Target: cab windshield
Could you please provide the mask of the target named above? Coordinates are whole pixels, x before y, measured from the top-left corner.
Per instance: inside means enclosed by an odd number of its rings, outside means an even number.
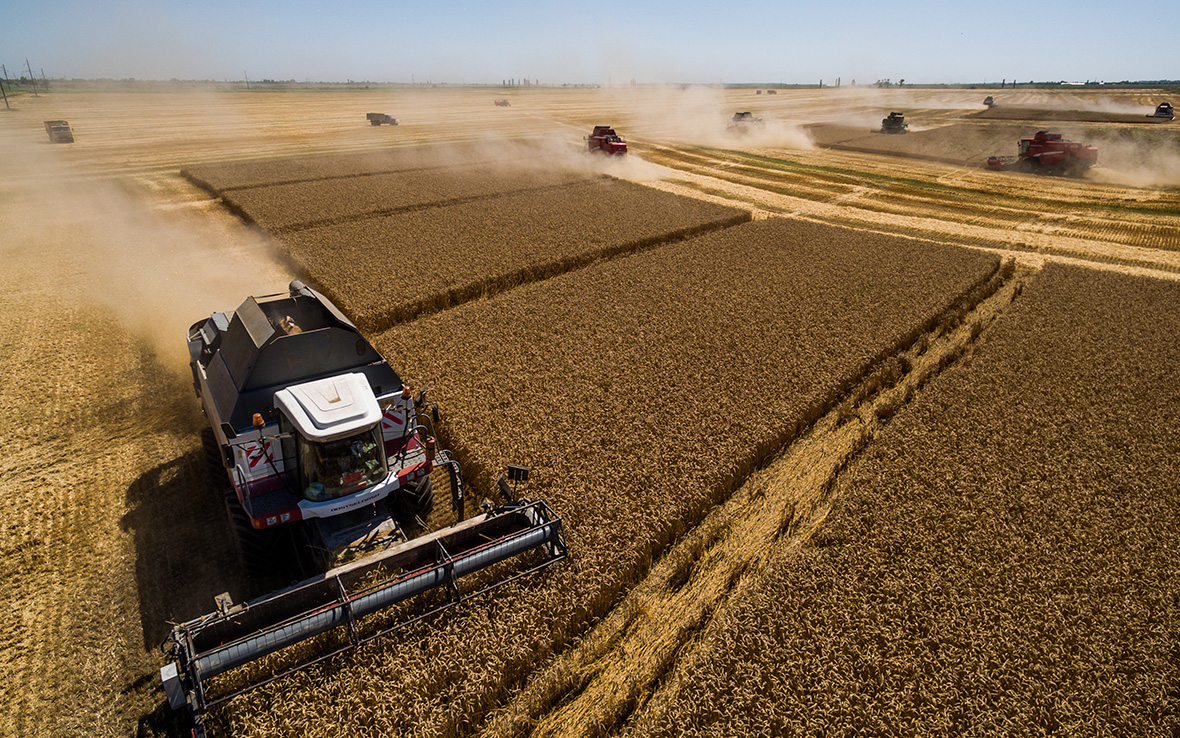
[[[377,426],[361,433],[342,439],[324,442],[315,442],[301,437],[301,462],[305,486],[303,494],[306,499],[316,502],[335,499],[367,488],[385,479],[388,472]]]

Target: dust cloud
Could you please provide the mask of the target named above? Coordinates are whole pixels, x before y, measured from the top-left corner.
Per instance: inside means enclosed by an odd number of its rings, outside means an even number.
[[[627,104],[628,119],[636,137],[663,139],[679,143],[730,148],[777,148],[807,150],[814,148],[814,144],[806,130],[771,113],[760,112],[756,107],[733,108],[727,105],[724,89],[690,86],[685,88],[667,87],[632,92]],[[740,130],[729,127],[736,112],[750,112],[763,119],[761,124],[750,125]]]
[[[1087,178],[1112,184],[1136,187],[1157,187],[1180,186],[1180,140],[1137,140],[1130,138],[1111,136],[1091,137],[1087,142],[1097,146],[1099,150],[1098,166],[1091,170]]]
[[[274,255],[266,237],[220,211],[215,202],[199,199],[161,203],[113,180],[79,176],[68,160],[70,149],[44,144],[10,148],[0,167],[4,182],[1,193],[9,202],[2,206],[9,243],[5,253],[16,274],[35,274],[55,301],[86,307],[97,305],[110,311],[117,323],[146,340],[164,365],[186,376],[189,368],[185,334],[190,325],[215,311],[235,309],[246,296],[284,291],[291,277],[288,270]]]

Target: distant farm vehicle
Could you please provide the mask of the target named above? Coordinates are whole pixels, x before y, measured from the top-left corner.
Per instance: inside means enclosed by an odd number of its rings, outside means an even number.
[[[996,105],[996,103],[993,97],[989,95],[984,99],[983,103],[986,107],[990,108]]]
[[[600,152],[612,155],[623,155],[627,153],[627,144],[616,132],[611,126],[599,125],[594,127],[587,139],[588,151],[593,152]]]
[[[756,95],[760,95],[762,94],[762,90],[756,90]]]
[[[886,118],[882,119],[881,133],[898,134],[904,134],[908,132],[908,126],[903,113],[894,111],[889,114]]]
[[[776,95],[777,93],[777,91],[772,89],[768,90],[767,89],[767,94],[772,95]]]
[[[727,129],[733,132],[740,133],[748,132],[752,128],[763,125],[765,121],[760,117],[756,117],[750,112],[736,112],[727,126]]]
[[[399,119],[396,118],[384,113],[367,113],[366,117],[372,126],[379,126],[383,124],[388,124],[394,126],[399,125]]]
[[[256,581],[299,581],[244,604],[234,604],[227,593],[216,597],[217,611],[174,626],[166,645],[170,660],[159,672],[171,707],[190,711],[195,738],[203,736],[203,712],[262,683],[318,662],[313,654],[258,683],[239,684],[226,695],[207,691],[210,679],[332,630],[341,636],[340,652],[426,615],[415,612],[362,639],[356,623],[368,615],[440,590],[451,595],[429,601],[432,613],[567,558],[562,523],[545,502],[517,499],[514,483],[528,480],[527,467],[511,466],[498,483],[502,504],[484,500],[477,515],[464,519],[464,486],[458,462],[435,442],[438,409],[422,389],[415,396],[381,354],[326,297],[294,280],[285,294],[249,298],[235,311],[215,313],[189,328],[188,342],[194,386],[209,424],[201,437],[213,485],[221,489],[242,568]],[[430,471],[447,470],[456,522],[430,531],[428,524],[435,503]],[[528,555],[524,571],[482,576],[468,593],[459,588],[462,578],[508,560]]]
[[[1173,105],[1169,102],[1161,102],[1153,113],[1147,116],[1147,117],[1168,119],[1170,121],[1175,119]]]
[[[73,143],[74,139],[71,127],[66,120],[52,120],[43,122],[51,143]]]
[[[495,106],[508,107],[511,105],[510,101],[507,99],[496,99],[494,102]]]
[[[1091,167],[1097,163],[1098,153],[1097,147],[1077,142],[1063,140],[1062,134],[1039,131],[1031,138],[1021,139],[1018,145],[1018,154],[1014,156],[992,156],[987,161],[987,168],[998,171],[1003,170],[1019,171],[1058,176],[1081,176]]]

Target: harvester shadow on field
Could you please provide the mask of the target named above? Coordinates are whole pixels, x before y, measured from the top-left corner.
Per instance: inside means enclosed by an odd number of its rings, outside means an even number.
[[[122,530],[135,533],[136,574],[144,647],[150,650],[158,648],[172,628],[170,623],[183,621],[210,609],[216,594],[227,590],[239,595],[243,586],[221,497],[209,482],[200,445],[190,452],[162,463],[142,474],[127,488],[126,499],[129,510],[121,521]]]

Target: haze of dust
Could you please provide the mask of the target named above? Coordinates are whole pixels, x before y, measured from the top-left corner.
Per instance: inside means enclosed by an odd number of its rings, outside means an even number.
[[[7,242],[3,258],[20,264],[22,274],[36,273],[56,300],[108,308],[121,326],[147,339],[164,365],[187,376],[188,358],[185,337],[188,326],[213,312],[236,309],[246,296],[284,291],[291,278],[289,270],[274,257],[271,242],[196,194],[190,203],[153,203],[135,191],[121,189],[114,181],[78,176],[64,158],[69,154],[50,144],[5,146],[9,153],[1,160],[0,211]]]
[[[624,99],[631,129],[620,133],[697,145],[731,148],[777,148],[809,150],[815,147],[807,132],[793,123],[766,115],[753,108],[731,109],[727,106],[724,91],[718,88],[688,86],[629,90],[611,90],[603,92]],[[734,113],[748,111],[763,119],[763,125],[750,127],[739,133],[729,127]]]
[[[1150,143],[1110,137],[1099,137],[1088,141],[1099,148],[1098,167],[1090,171],[1089,177],[1101,182],[1134,187],[1165,187],[1180,186],[1180,141]]]

